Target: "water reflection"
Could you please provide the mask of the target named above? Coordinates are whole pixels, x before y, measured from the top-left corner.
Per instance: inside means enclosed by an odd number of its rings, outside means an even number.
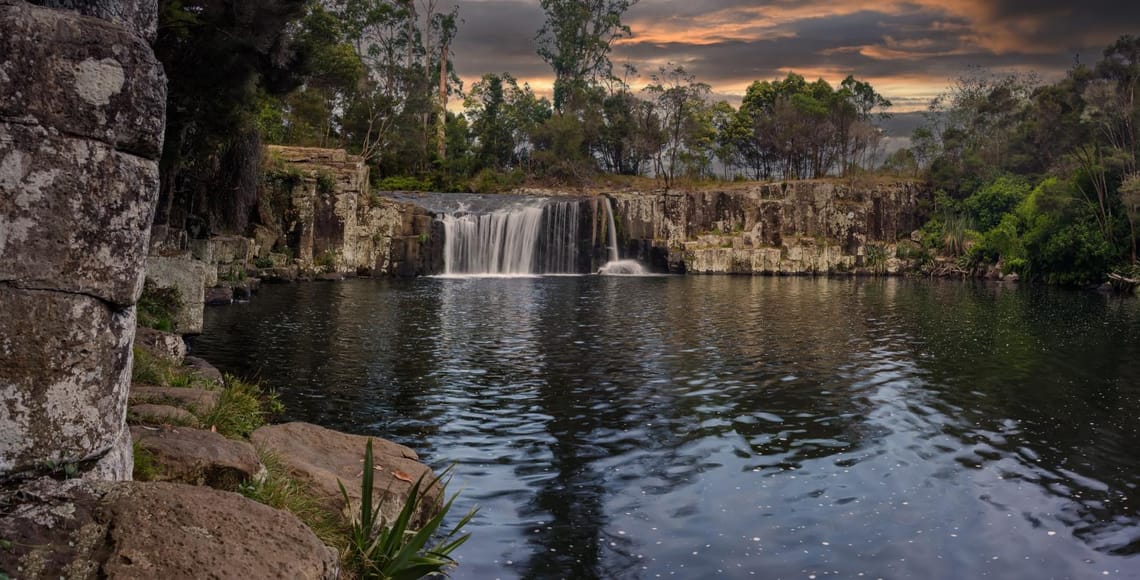
[[[207,311],[207,332],[194,347],[227,371],[259,376],[279,387],[293,418],[407,442],[437,466],[457,461],[463,507],[477,502],[483,509],[455,576],[536,578],[761,576],[1038,577],[1140,576],[1140,530],[1130,497],[1140,478],[1136,425],[1140,410],[1140,329],[1136,302],[1050,289],[935,281],[750,278],[570,278],[375,281],[271,287],[249,304]]]

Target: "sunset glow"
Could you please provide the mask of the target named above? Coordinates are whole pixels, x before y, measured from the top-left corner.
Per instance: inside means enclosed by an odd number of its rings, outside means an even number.
[[[641,77],[630,82],[637,88],[644,85],[649,73],[668,63],[680,64],[712,87],[714,95],[736,102],[751,81],[775,79],[793,71],[810,79],[822,78],[835,84],[850,74],[870,82],[895,103],[896,112],[923,109],[931,97],[943,91],[952,79],[977,66],[993,71],[1035,71],[1043,80],[1059,79],[1075,60],[1094,63],[1105,46],[1121,34],[1140,32],[1140,3],[1093,0],[1078,5],[1060,0],[884,0],[870,5],[862,0],[753,1],[745,0],[684,1],[676,0],[640,0],[624,16],[634,35],[617,43],[611,58],[617,71],[627,63],[639,69]],[[460,2],[459,9],[464,22],[457,42],[456,63],[467,86],[486,72],[510,72],[543,95],[551,87],[550,70],[534,52],[534,38],[544,19],[538,0],[488,0]]]

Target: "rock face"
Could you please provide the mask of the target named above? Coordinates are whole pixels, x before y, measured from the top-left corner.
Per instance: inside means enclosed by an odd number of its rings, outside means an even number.
[[[654,264],[658,269],[696,273],[750,273],[785,274],[824,273],[874,267],[887,271],[898,268],[898,261],[891,263],[897,241],[906,239],[923,221],[921,200],[930,194],[919,184],[911,182],[842,182],[836,179],[798,182],[761,184],[743,190],[653,193],[649,194],[624,193],[612,195],[620,235],[627,249],[623,253]]]
[[[272,254],[289,251],[303,270],[316,273],[351,272],[404,275],[414,275],[436,272],[442,262],[442,247],[436,243],[434,216],[424,208],[368,194],[368,170],[362,158],[346,154],[343,150],[269,146],[267,152],[275,167],[276,185],[263,190],[259,197],[259,225],[254,227],[257,257],[268,260]]]
[[[161,152],[165,113],[165,77],[148,43],[157,25],[157,5],[146,1],[47,0],[45,4],[76,9],[89,16],[7,0],[0,0],[0,153],[0,304],[5,305],[0,325],[0,480],[60,464],[73,464],[87,476],[112,479],[130,478],[130,441],[124,425],[134,331],[134,306],[143,287],[143,266],[158,187],[158,158]]]
[[[181,336],[140,326],[136,328],[135,341],[135,346],[144,349],[155,356],[181,365],[186,355],[186,344]]]
[[[203,322],[203,310],[205,303],[205,289],[207,285],[207,267],[203,262],[182,256],[157,256],[153,255],[146,258],[145,269],[146,277],[154,281],[157,286],[163,288],[172,287],[178,289],[182,302],[182,307],[177,314],[174,321],[176,333],[184,334],[201,334]]]
[[[335,512],[345,511],[350,515],[359,511],[362,464],[368,437],[344,434],[307,423],[296,422],[262,427],[254,432],[250,439],[258,449],[277,455],[293,474],[311,485],[315,494],[323,498],[327,507]],[[378,438],[372,438],[374,462],[377,468],[374,477],[374,505],[379,506],[383,517],[391,521],[398,515],[409,493],[412,483],[423,477],[422,491],[434,477],[430,469],[420,462],[415,452],[409,448]],[[414,526],[419,527],[437,511],[442,495],[438,485],[431,485],[414,519]],[[352,503],[351,507],[346,508],[337,484],[338,480],[343,483]]]
[[[235,494],[207,488],[164,483],[94,483],[75,480],[60,482],[44,479],[22,488],[19,507],[0,516],[0,527],[13,549],[0,550],[0,568],[21,578],[220,578],[246,579],[267,577],[317,579],[338,577],[337,556],[295,517]],[[0,498],[7,506],[14,498]]]

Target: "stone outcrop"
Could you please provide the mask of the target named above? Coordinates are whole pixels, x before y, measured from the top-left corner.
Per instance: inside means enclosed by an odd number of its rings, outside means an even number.
[[[178,364],[182,364],[187,351],[184,339],[179,335],[164,332],[140,326],[136,328],[135,339],[135,346],[145,350],[153,356]]]
[[[265,188],[259,195],[259,224],[254,227],[257,257],[262,260],[270,260],[286,251],[303,270],[314,274],[334,272],[414,275],[435,272],[442,259],[442,248],[431,243],[436,239],[434,216],[422,207],[370,194],[368,190],[368,170],[362,158],[349,155],[342,150],[296,147],[268,146],[267,151],[275,186]]]
[[[326,507],[334,512],[359,513],[359,508],[363,458],[368,437],[342,433],[307,423],[295,422],[261,427],[252,434],[250,440],[260,451],[276,454],[293,475],[309,484],[314,494],[323,499]],[[418,527],[435,514],[442,496],[439,485],[428,485],[435,480],[430,469],[419,461],[416,453],[410,448],[377,438],[372,438],[375,468],[373,504],[379,506],[383,518],[392,522],[401,509],[413,483],[423,478],[421,490],[428,488],[428,492],[415,515],[413,526]],[[337,481],[343,483],[352,504],[346,508]]]
[[[264,470],[253,447],[247,442],[228,439],[215,432],[186,427],[156,428],[134,426],[130,429],[133,440],[152,455],[156,468],[155,480],[206,486],[234,492],[241,483],[263,476]]]
[[[205,289],[207,285],[207,265],[188,256],[162,256],[152,255],[146,258],[145,276],[161,288],[176,288],[181,296],[182,306],[176,314],[174,322],[174,330],[181,335],[202,333],[203,317],[203,310],[205,303]]]
[[[0,141],[0,304],[5,304],[0,329],[0,480],[66,463],[91,476],[122,480],[130,477],[130,442],[124,424],[134,328],[134,305],[143,286],[142,270],[158,186],[158,159],[163,137],[165,82],[162,69],[146,41],[156,24],[154,4],[79,2],[105,20],[9,0],[0,0]],[[116,10],[114,14],[100,12],[100,6]]]
[[[628,253],[663,270],[697,273],[747,273],[790,274],[841,272],[873,267],[884,272],[899,269],[899,261],[893,260],[897,241],[906,239],[922,222],[922,199],[929,194],[922,185],[912,182],[848,182],[837,180],[810,181],[760,184],[730,191],[667,192],[650,194],[624,193],[612,195],[619,233]]]
[[[19,505],[0,514],[0,528],[10,548],[0,550],[0,569],[18,578],[92,578],[103,577],[129,579],[172,578],[267,578],[330,579],[338,577],[337,555],[295,517],[235,494],[207,488],[161,483],[124,482],[114,485],[73,480],[62,482],[42,478],[23,487],[19,498],[0,496],[0,505]]]
[[[136,302],[144,284],[141,274],[156,197],[165,103],[165,77],[144,36],[155,27],[154,15],[116,15],[112,22],[11,0],[0,0],[0,151],[0,304],[4,305],[0,325],[0,479],[66,463],[91,476],[125,479],[130,476],[130,439],[124,436]],[[97,2],[83,2],[96,13]]]
[[[176,406],[146,403],[129,405],[128,412],[128,420],[133,424],[147,424],[154,425],[171,424],[181,426],[197,427],[199,423],[197,417],[189,411]]]

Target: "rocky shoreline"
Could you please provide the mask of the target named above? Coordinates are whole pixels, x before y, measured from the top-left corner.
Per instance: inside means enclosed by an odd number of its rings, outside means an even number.
[[[307,423],[265,424],[246,434],[226,423],[234,389],[249,389],[237,378],[224,375],[204,360],[188,356],[182,336],[139,327],[135,353],[137,369],[129,391],[127,418],[134,453],[135,481],[116,483],[59,473],[18,482],[8,481],[0,490],[0,536],[6,549],[0,550],[0,570],[14,578],[82,577],[163,578],[190,577],[254,577],[339,578],[345,546],[329,545],[295,514],[253,501],[269,478],[287,478],[334,526],[345,527],[360,510],[363,454],[367,437],[342,433]],[[386,522],[395,520],[416,480],[433,481],[435,476],[411,448],[374,438],[373,498]],[[423,496],[412,525],[422,525],[440,509],[442,487],[434,484]],[[341,496],[340,484],[350,493],[347,505]]]

